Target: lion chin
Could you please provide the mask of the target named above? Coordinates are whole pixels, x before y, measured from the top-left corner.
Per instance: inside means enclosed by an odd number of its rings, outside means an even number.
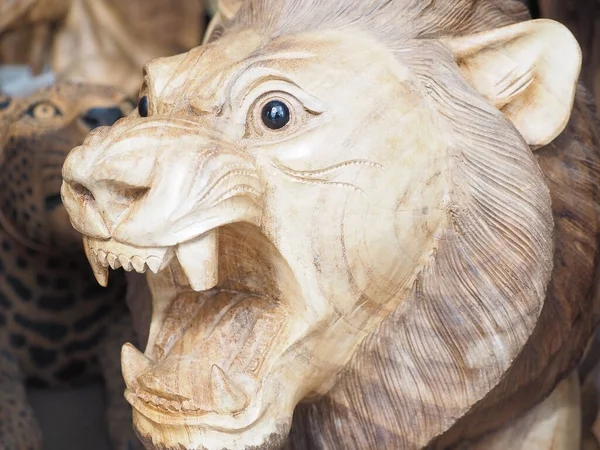
[[[294,384],[286,369],[299,356],[297,335],[302,325],[295,322],[291,313],[301,298],[294,298],[288,289],[294,273],[280,269],[287,266],[275,246],[252,225],[235,224],[211,230],[192,242],[168,248],[140,248],[112,240],[84,239],[87,253],[93,266],[117,269],[122,267],[127,271],[146,272],[153,299],[153,314],[149,340],[144,354],[128,343],[122,350],[123,375],[127,386],[125,397],[133,406],[136,429],[148,448],[241,448],[275,448],[283,443],[289,431],[295,404],[285,401],[296,397]],[[189,442],[182,442],[182,436],[190,436]],[[203,270],[198,270],[198,261],[202,261]],[[287,286],[277,285],[285,281]]]

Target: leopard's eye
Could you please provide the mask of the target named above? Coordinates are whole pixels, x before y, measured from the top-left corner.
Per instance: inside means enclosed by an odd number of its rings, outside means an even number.
[[[262,123],[268,128],[272,130],[279,130],[285,127],[290,121],[290,111],[288,106],[283,101],[277,100],[273,100],[264,105],[261,115]]]
[[[42,101],[30,106],[26,112],[26,114],[36,119],[44,120],[62,116],[62,113],[56,106],[49,102]]]

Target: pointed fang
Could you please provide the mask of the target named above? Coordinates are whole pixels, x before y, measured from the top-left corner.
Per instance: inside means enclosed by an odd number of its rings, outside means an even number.
[[[102,287],[106,287],[108,283],[108,267],[103,266],[98,260],[91,250],[89,239],[87,236],[83,236],[83,241],[84,251],[89,262],[94,275],[97,281]]]
[[[187,277],[191,287],[197,292],[211,289],[217,285],[218,281],[218,228],[208,232],[192,241],[179,245],[176,250],[176,254],[180,264]]]
[[[127,343],[123,345],[121,352],[121,364],[123,377],[128,387],[131,387],[137,384],[137,379],[144,373],[151,369],[152,365],[152,361],[130,343]]]

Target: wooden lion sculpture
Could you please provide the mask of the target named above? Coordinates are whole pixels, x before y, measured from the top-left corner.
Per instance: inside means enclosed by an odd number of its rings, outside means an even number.
[[[145,273],[152,296],[152,318],[144,354],[127,344],[122,351],[122,368],[138,434],[147,449],[389,449],[446,448],[503,428],[542,402],[575,367],[598,320],[595,284],[599,224],[599,141],[585,92],[577,87],[581,56],[577,42],[565,27],[549,20],[519,22],[529,16],[520,2],[485,0],[352,0],[247,0],[232,14],[220,14],[205,45],[184,54],[147,63],[137,112],[108,128],[96,130],[66,158],[62,197],[74,227],[83,234],[89,260],[99,282],[106,285],[109,267]],[[515,444],[511,448],[547,448]]]

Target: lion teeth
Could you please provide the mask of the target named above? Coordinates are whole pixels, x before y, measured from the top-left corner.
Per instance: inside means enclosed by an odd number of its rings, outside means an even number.
[[[150,256],[147,260],[146,263],[149,269],[155,274],[157,274],[162,268],[161,266],[163,261],[161,261],[161,259],[157,257]]]
[[[147,270],[146,262],[140,257],[138,256],[134,256],[131,260],[133,266],[136,272],[141,273],[145,273]]]
[[[124,270],[127,271],[132,271],[133,269],[133,267],[131,261],[127,256],[123,255],[119,255],[118,257]]]
[[[202,291],[211,289],[217,285],[218,281],[218,229],[213,229],[190,242],[179,245],[176,250],[176,254],[179,262],[192,288],[196,291]]]
[[[115,270],[121,267],[121,263],[118,259],[117,256],[111,253],[108,253],[107,258],[109,264],[112,269]]]
[[[105,251],[101,250],[100,249],[97,253],[97,257],[99,262],[101,263],[103,267],[108,267],[109,265],[107,258],[107,254]]]
[[[123,378],[128,386],[134,386],[137,382],[138,377],[152,368],[152,361],[131,344],[126,342],[121,349],[121,362]]]
[[[100,262],[91,245],[90,238],[84,235],[83,240],[84,251],[89,262],[93,273],[97,281],[101,286],[106,287],[108,282],[108,267],[103,266]]]
[[[171,261],[174,255],[174,250],[171,248],[142,248],[136,247],[111,240],[107,241],[102,241],[90,238],[86,238],[88,249],[92,255],[90,263],[92,266],[97,265],[107,268],[117,269],[122,268],[127,271],[135,271],[139,273],[145,273],[149,268],[152,272],[157,273],[164,269]]]

